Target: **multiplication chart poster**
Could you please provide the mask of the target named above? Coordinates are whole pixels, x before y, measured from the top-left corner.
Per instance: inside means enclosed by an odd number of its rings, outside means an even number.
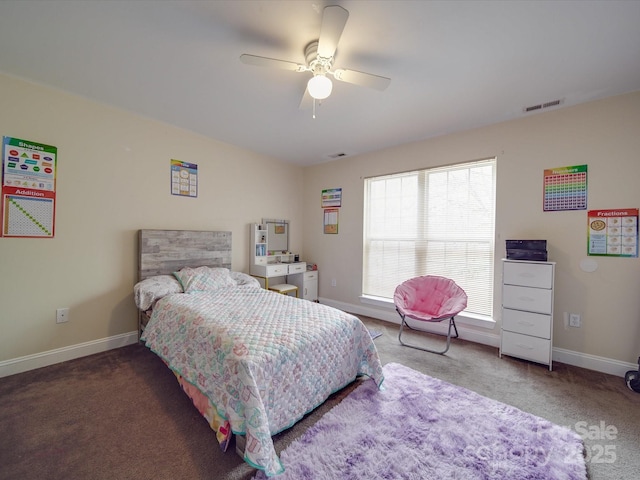
[[[5,136],[3,140],[2,197],[2,204],[0,210],[1,236],[10,237],[35,237],[52,238],[54,234],[55,220],[56,176],[57,147]]]
[[[634,257],[638,257],[638,221],[639,209],[614,209],[612,210],[589,210],[588,215],[588,255],[603,256]]]
[[[197,197],[197,164],[194,164],[171,159],[171,193],[175,195],[193,197]]]
[[[587,210],[587,165],[562,167],[544,170],[544,188],[543,197],[544,211],[581,210]]]

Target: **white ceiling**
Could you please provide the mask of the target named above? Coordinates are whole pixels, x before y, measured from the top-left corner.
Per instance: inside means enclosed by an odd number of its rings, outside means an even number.
[[[353,155],[524,116],[523,107],[563,99],[559,108],[640,89],[640,1],[365,1],[361,0],[307,1],[180,1],[116,0],[64,1],[1,0],[0,5],[0,71],[124,109],[292,163],[308,165],[329,161],[337,153]],[[298,109],[309,74],[244,65],[238,58],[244,53],[304,63],[303,47],[318,37],[324,5],[341,4],[350,13],[333,65],[392,78],[389,88],[382,92],[335,81],[332,95],[319,106],[314,120],[310,111]]]

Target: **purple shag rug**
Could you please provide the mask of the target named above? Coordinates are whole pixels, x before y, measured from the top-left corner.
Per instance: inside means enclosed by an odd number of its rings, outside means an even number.
[[[393,363],[383,366],[385,377],[381,391],[370,378],[359,386],[280,454],[286,472],[273,478],[281,480],[360,479],[454,479],[458,480],[505,479],[583,480],[587,478],[582,439],[573,431],[471,391],[425,375],[400,364]],[[261,470],[253,479],[267,479]]]

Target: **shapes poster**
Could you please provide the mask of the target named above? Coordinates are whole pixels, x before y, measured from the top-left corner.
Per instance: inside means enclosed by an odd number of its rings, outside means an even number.
[[[171,193],[175,195],[193,197],[197,197],[197,165],[172,159],[171,162]]]
[[[580,210],[587,210],[587,165],[578,165],[544,170],[544,190],[543,211]]]
[[[5,136],[3,140],[3,160],[0,217],[1,228],[0,236],[11,237],[30,237],[53,238],[55,225],[56,176],[57,147]]]
[[[638,257],[638,221],[639,209],[594,210],[588,211],[588,255],[603,256],[632,257]]]

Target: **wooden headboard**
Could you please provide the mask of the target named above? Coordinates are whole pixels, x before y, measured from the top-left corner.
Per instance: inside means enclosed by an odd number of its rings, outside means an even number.
[[[139,230],[139,246],[138,281],[143,280],[151,276],[167,274],[177,271],[184,267],[196,267],[203,266],[231,268],[232,254],[232,232],[224,231],[163,230]]]

